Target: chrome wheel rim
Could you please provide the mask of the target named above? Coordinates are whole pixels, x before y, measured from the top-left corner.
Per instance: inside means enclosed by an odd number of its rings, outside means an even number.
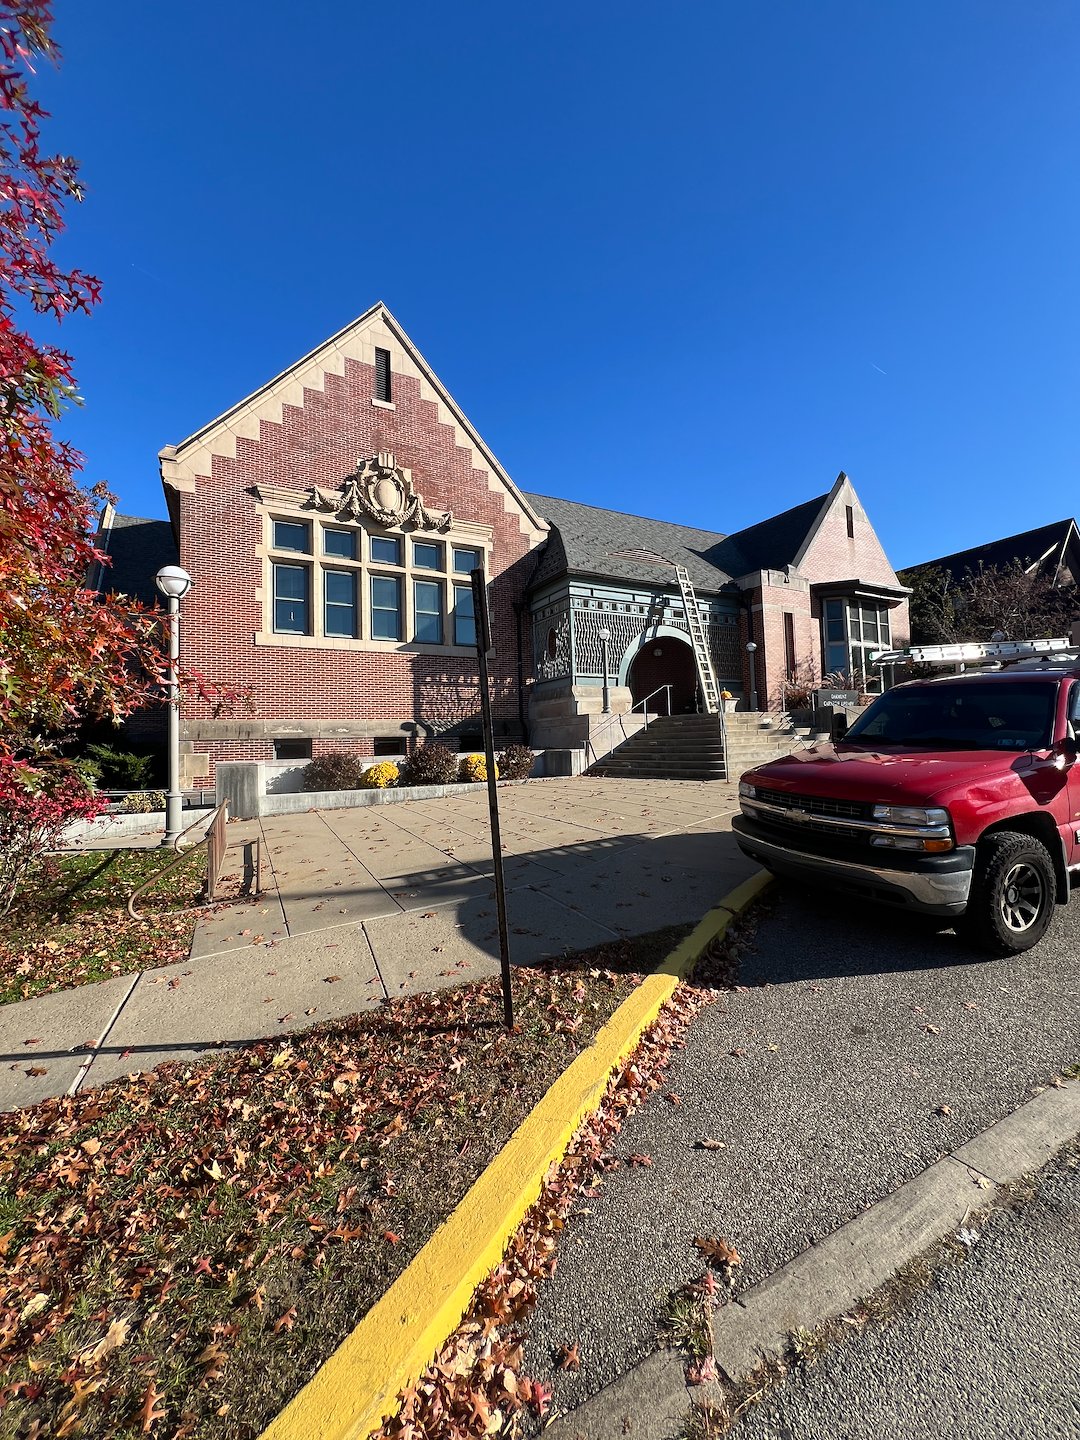
[[[1011,933],[1021,934],[1029,930],[1034,925],[1042,911],[1046,892],[1044,881],[1038,869],[1026,862],[1018,862],[1009,869],[1004,878],[1001,891],[1000,911],[1003,923]]]

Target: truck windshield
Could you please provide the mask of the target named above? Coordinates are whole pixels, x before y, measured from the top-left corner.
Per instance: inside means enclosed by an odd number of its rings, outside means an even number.
[[[954,683],[938,682],[919,687],[900,686],[880,696],[851,727],[843,741],[875,746],[881,744],[956,749],[1028,750],[1046,748],[1051,744],[1056,688],[1053,684],[958,681]]]

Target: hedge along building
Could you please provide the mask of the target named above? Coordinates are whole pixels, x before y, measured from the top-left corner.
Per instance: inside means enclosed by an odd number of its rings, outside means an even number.
[[[380,303],[283,373],[160,457],[161,475],[180,561],[195,581],[182,607],[184,662],[209,676],[250,689],[254,714],[218,716],[197,700],[186,700],[181,719],[182,770],[187,786],[209,783],[219,760],[299,758],[338,749],[387,754],[440,735],[463,749],[478,745],[478,681],[468,572],[481,564],[488,577],[493,627],[493,706],[499,738],[527,737],[539,748],[583,743],[602,708],[603,630],[607,630],[613,708],[622,709],[667,684],[676,710],[695,706],[695,658],[675,565],[684,565],[695,585],[717,684],[748,697],[745,642],[752,634],[761,648],[755,686],[763,701],[784,670],[835,668],[841,645],[848,664],[866,638],[864,611],[904,613],[904,594],[845,475],[828,495],[730,537],[520,492],[387,309]],[[900,643],[904,626],[881,624],[874,633],[883,648]]]

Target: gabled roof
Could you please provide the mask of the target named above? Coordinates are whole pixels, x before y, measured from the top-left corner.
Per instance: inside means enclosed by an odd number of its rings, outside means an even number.
[[[1075,520],[1069,518],[936,559],[905,567],[905,573],[935,568],[948,572],[959,583],[967,573],[976,573],[980,568],[1004,569],[1018,562],[1023,568],[1055,566],[1063,561],[1070,541],[1075,545],[1080,541]]]
[[[154,607],[158,600],[154,577],[161,566],[178,563],[178,553],[170,521],[120,515],[107,506],[102,516],[94,546],[109,556],[110,564],[100,565],[92,581],[93,588],[103,595],[122,594]]]
[[[159,455],[163,485],[174,490],[194,490],[197,476],[209,474],[213,455],[235,458],[237,438],[260,440],[262,422],[281,423],[284,405],[303,406],[306,391],[322,392],[327,374],[343,375],[348,359],[374,366],[376,346],[390,350],[393,370],[419,379],[422,397],[435,403],[439,421],[453,426],[456,445],[472,452],[476,466],[489,471],[489,488],[503,490],[507,510],[517,510],[522,530],[536,540],[543,538],[545,526],[386,306],[379,302],[273,379],[177,444],[164,447]]]
[[[796,562],[831,495],[832,491],[728,536],[710,557],[712,561],[736,576],[766,569],[779,570]]]
[[[729,585],[734,577],[722,571],[708,558],[725,539],[722,534],[610,510],[563,499],[531,493],[525,499],[553,526],[531,582],[532,589],[563,574],[577,574],[653,586],[674,586],[673,563],[684,564],[697,590],[714,593]]]

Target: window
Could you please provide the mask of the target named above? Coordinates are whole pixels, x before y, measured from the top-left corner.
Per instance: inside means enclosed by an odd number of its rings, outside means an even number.
[[[440,543],[413,541],[413,564],[415,568],[440,571],[444,568],[443,547]]]
[[[475,569],[483,567],[483,559],[482,552],[476,549],[453,547],[453,569],[456,574],[469,574]]]
[[[274,749],[274,759],[279,761],[292,760],[310,760],[312,756],[312,741],[308,739],[275,739],[273,743]]]
[[[872,690],[881,689],[881,672],[871,664],[871,654],[890,647],[890,627],[888,607],[880,602],[855,599],[829,598],[824,603],[824,646],[825,670],[848,677],[854,686]]]
[[[372,575],[370,579],[371,591],[371,616],[372,638],[401,641],[402,636],[401,597],[401,581],[399,577]]]
[[[476,645],[476,631],[474,601],[471,586],[454,585],[454,644],[459,645]]]
[[[326,556],[351,560],[357,560],[357,532],[350,530],[339,530],[324,527],[323,534],[323,552]]]
[[[357,638],[356,573],[352,571],[326,570],[323,575],[324,589],[324,631],[327,636]]]
[[[376,347],[375,354],[375,399],[389,404],[392,400],[391,385],[390,351]]]
[[[854,511],[852,506],[845,506],[846,516],[846,531],[848,538],[854,538]]]
[[[397,566],[401,566],[401,542],[398,538],[378,536],[372,536],[370,540],[370,558],[372,562]]]
[[[276,520],[273,523],[273,549],[310,554],[310,529],[308,523]]]
[[[284,564],[274,564],[273,569],[274,630],[280,633],[309,634],[309,572],[307,566]]]
[[[459,753],[484,753],[484,738],[481,732],[466,732],[459,735],[458,742]]]
[[[376,737],[373,742],[373,752],[375,756],[395,756],[403,754],[406,748],[404,735],[400,739],[392,737]]]
[[[783,612],[784,634],[785,668],[788,677],[794,677],[797,663],[796,654],[794,616],[792,612]]]
[[[416,580],[414,586],[415,638],[417,642],[439,644],[443,642],[443,586],[440,582]]]

